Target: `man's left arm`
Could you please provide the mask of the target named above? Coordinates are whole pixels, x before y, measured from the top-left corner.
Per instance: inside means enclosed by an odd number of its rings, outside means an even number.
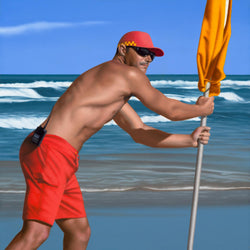
[[[154,128],[144,124],[138,115],[131,106],[127,102],[123,107],[119,113],[114,117],[114,121],[124,130],[132,137],[135,142],[151,147],[168,148],[192,147],[196,147],[198,143],[199,138],[202,144],[207,144],[209,139],[209,128],[205,127],[200,127],[196,129],[191,135],[185,134],[171,134]]]

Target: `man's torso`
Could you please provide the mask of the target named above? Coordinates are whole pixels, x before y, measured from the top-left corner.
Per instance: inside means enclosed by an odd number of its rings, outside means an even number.
[[[95,133],[102,128],[104,124],[111,120],[115,115],[123,106],[127,102],[131,95],[131,85],[129,77],[129,71],[132,70],[129,66],[120,64],[114,61],[110,61],[93,68],[79,76],[59,99],[56,103],[52,110],[49,122],[47,126],[47,133],[57,135],[65,139],[75,148],[79,151],[86,140],[90,138]]]

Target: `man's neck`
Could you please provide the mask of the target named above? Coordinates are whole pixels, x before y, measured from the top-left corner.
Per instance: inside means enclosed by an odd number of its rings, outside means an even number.
[[[113,59],[112,58],[113,61],[121,64],[125,64],[125,62],[124,57],[123,57],[119,55],[115,55]]]

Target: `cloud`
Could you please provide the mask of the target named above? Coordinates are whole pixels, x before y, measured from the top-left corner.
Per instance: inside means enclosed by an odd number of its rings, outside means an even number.
[[[88,26],[101,25],[106,23],[108,22],[102,21],[88,21],[75,23],[69,22],[47,22],[43,21],[45,22],[39,22],[29,23],[21,25],[5,27],[0,27],[0,35],[5,36],[16,35],[20,35],[24,33],[42,31],[55,29],[82,26]]]

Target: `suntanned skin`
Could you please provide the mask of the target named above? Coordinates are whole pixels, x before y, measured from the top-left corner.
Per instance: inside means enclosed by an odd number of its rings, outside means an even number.
[[[144,57],[139,56],[131,47],[127,52],[125,46],[121,45],[119,49],[121,50],[121,54],[115,56],[113,60],[97,66],[84,73],[76,79],[64,94],[59,99],[52,110],[50,120],[47,127],[47,133],[58,135],[65,139],[75,148],[79,151],[86,140],[103,127],[104,124],[113,119],[119,124],[122,119],[128,119],[127,127],[121,126],[128,132],[133,127],[140,127],[140,119],[127,102],[131,96],[135,96],[139,98],[143,104],[155,112],[172,120],[183,120],[203,115],[210,115],[213,111],[214,106],[213,97],[209,98],[200,98],[197,105],[186,104],[166,97],[162,93],[151,86],[149,79],[145,75],[147,67],[151,61],[150,56]],[[184,146],[194,146],[189,144]],[[149,144],[147,146],[155,146]]]
[[[104,124],[113,119],[123,129],[137,142],[152,147],[196,147],[198,138],[203,144],[207,144],[210,136],[208,127],[200,127],[193,131],[190,135],[174,134],[170,134],[151,127],[144,124],[134,110],[127,102],[131,96],[135,96],[140,99],[143,104],[157,113],[175,121],[201,116],[209,115],[213,112],[214,106],[213,97],[209,98],[202,97],[198,99],[197,103],[193,105],[187,104],[168,98],[160,92],[151,86],[149,79],[145,75],[148,67],[151,62],[150,56],[143,57],[138,55],[132,48],[127,49],[124,44],[118,47],[118,52],[112,60],[97,66],[79,76],[59,99],[56,103],[51,112],[50,119],[46,129],[48,134],[58,135],[68,141],[73,147],[79,151],[84,143],[94,134],[104,126]],[[25,221],[22,229],[6,249],[36,249],[47,239],[51,227],[41,222],[35,221]],[[86,249],[90,235],[90,230],[87,218],[69,219],[71,218],[56,221],[64,233],[64,249]],[[45,125],[48,119],[41,125]]]

